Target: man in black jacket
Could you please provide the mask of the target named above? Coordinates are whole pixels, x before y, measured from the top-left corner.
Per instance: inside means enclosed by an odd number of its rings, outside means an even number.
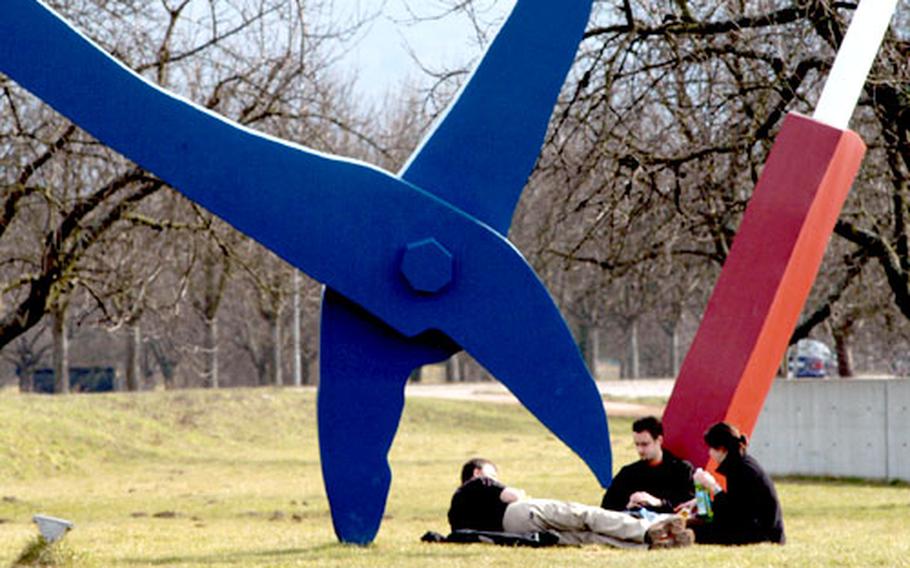
[[[640,460],[623,467],[615,477],[603,498],[601,506],[605,509],[621,511],[645,508],[655,512],[668,513],[673,512],[676,506],[693,498],[694,488],[692,479],[693,469],[689,462],[678,458],[668,451],[662,448],[663,430],[661,422],[656,417],[650,416],[635,421],[632,428],[634,441]]]

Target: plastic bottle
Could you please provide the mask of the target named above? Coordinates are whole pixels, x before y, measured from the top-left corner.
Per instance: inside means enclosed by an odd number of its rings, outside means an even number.
[[[695,484],[696,512],[697,517],[709,522],[713,521],[713,511],[711,503],[711,497],[707,488],[700,484]]]

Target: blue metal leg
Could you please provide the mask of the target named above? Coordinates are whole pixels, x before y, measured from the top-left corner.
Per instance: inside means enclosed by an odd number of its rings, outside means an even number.
[[[374,539],[382,519],[391,478],[387,455],[398,426],[404,403],[404,387],[411,371],[421,365],[445,359],[461,349],[442,335],[424,334],[415,338],[402,336],[336,292],[326,289],[323,299],[320,362],[321,371],[318,395],[318,425],[322,470],[336,534],[342,542],[365,545]]]

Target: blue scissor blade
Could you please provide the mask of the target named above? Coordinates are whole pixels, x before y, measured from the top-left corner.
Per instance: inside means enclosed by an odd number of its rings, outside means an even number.
[[[381,522],[391,477],[387,456],[399,422],[404,402],[404,388],[411,371],[418,366],[446,358],[460,348],[435,333],[413,338],[405,337],[331,289],[326,289],[323,297],[320,339],[320,376],[318,400],[318,424],[322,471],[336,535],[343,542],[364,544],[373,540]]]
[[[391,314],[402,310],[386,299],[394,295],[406,303],[408,292],[395,277],[399,250],[414,239],[426,238],[423,217],[436,218],[453,208],[381,170],[296,146],[246,129],[155,86],[109,56],[38,0],[1,0],[0,5],[0,70],[105,144],[129,158],[317,280],[333,286],[385,319],[384,305]],[[415,335],[426,328],[399,327],[399,331]]]
[[[323,298],[318,409],[321,464],[336,533],[341,541],[360,544],[372,541],[379,527],[391,478],[387,457],[402,412],[404,386],[412,369],[424,364],[442,360],[459,350],[458,346],[439,333],[426,333],[416,337],[405,337],[341,295],[328,288]],[[541,287],[532,287],[513,294],[514,302],[523,308],[501,312],[490,306],[476,310],[477,321],[465,316],[461,325],[445,327],[468,337],[469,351],[511,391],[536,417],[586,462],[604,488],[609,485],[611,472],[609,433],[601,399],[561,319]],[[493,319],[481,317],[490,310]]]
[[[518,0],[515,8],[456,100],[401,171],[400,176],[486,223],[503,235],[508,232],[515,207],[539,153],[554,106],[571,65],[590,16],[591,0]]]
[[[513,270],[533,275],[533,271],[505,237],[442,200],[382,170],[299,147],[246,129],[158,88],[111,58],[36,0],[3,0],[0,4],[0,69],[95,137],[157,175],[196,202],[260,242],[297,267],[356,302],[404,335],[413,336],[444,324],[447,319],[472,312],[486,300],[485,288]],[[441,295],[416,294],[401,274],[402,254],[408,245],[430,237],[439,242],[454,257],[453,282]],[[485,307],[490,318],[498,310]]]
[[[601,396],[578,350],[570,331],[547,290],[521,256],[507,254],[504,239],[499,247],[479,247],[475,255],[487,270],[474,272],[474,258],[466,259],[464,270],[474,276],[469,288],[476,294],[464,293],[473,300],[471,307],[453,308],[438,316],[439,327],[501,382],[552,432],[584,460],[603,487],[608,487],[612,477],[612,462],[608,426]]]
[[[539,420],[583,459],[604,487],[611,480],[611,460],[608,428],[601,397],[581,357],[571,333],[546,288],[525,260],[506,239],[484,224],[465,217],[454,209],[450,215],[425,216],[424,222],[448,249],[455,260],[453,280],[445,289],[434,295],[409,295],[407,301],[399,303],[394,294],[386,295],[381,303],[367,305],[368,298],[348,296],[399,330],[438,330],[458,344],[512,391]]]

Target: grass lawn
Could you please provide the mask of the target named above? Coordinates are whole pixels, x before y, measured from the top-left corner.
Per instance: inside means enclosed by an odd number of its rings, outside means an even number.
[[[43,513],[72,520],[77,527],[63,540],[75,566],[437,566],[446,568],[492,566],[529,568],[539,566],[737,566],[910,566],[910,487],[813,480],[777,480],[789,542],[785,547],[763,545],[731,549],[705,546],[663,551],[624,551],[595,546],[537,550],[475,545],[425,545],[418,540],[427,529],[447,533],[445,515],[461,462],[478,454],[498,462],[505,482],[525,488],[530,495],[598,503],[602,492],[583,464],[520,407],[506,404],[410,399],[391,456],[394,478],[385,521],[374,545],[364,548],[339,545],[335,541],[319,471],[313,391],[294,389],[243,389],[52,397],[0,392],[0,566],[7,567],[37,534],[30,516]],[[628,419],[611,419],[615,460],[620,465],[634,458]]]

